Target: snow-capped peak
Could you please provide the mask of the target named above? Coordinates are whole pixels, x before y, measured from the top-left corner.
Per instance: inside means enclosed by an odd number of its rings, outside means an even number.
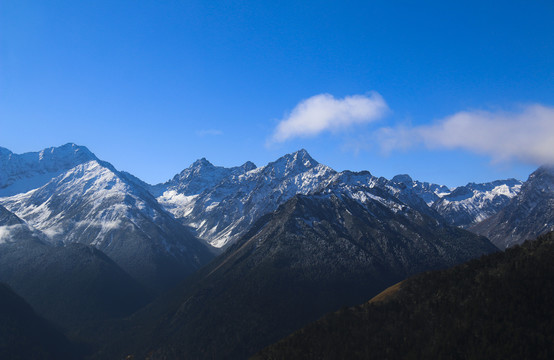
[[[255,164],[253,162],[249,161],[248,161],[239,167],[240,168],[246,172],[253,170],[257,168]]]
[[[197,169],[207,167],[213,167],[215,166],[204,157],[202,158],[197,160],[188,168],[191,169]]]
[[[13,195],[35,189],[45,184],[53,178],[77,165],[82,164],[91,160],[98,160],[95,155],[86,148],[72,143],[69,143],[62,146],[48,148],[41,151],[21,154],[15,154],[5,148],[0,151],[0,197]]]
[[[282,178],[292,176],[306,171],[319,165],[319,163],[311,157],[305,149],[302,149],[293,153],[287,154],[274,161],[269,163],[259,170],[274,178]]]

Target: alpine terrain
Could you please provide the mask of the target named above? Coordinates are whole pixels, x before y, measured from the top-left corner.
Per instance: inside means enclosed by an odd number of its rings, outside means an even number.
[[[0,203],[27,223],[46,235],[47,241],[57,246],[61,246],[76,243],[90,245],[100,250],[144,286],[157,292],[168,288],[192,273],[212,258],[213,254],[207,245],[197,239],[162,207],[149,192],[134,183],[108,163],[93,158],[60,173],[47,172],[55,176],[41,186],[25,192],[1,198]],[[30,169],[38,168],[37,161],[43,168],[59,168],[48,163],[48,159],[24,154],[20,157],[35,159],[21,164],[10,155],[4,162],[10,168],[19,167],[11,176],[14,180],[11,187],[29,187],[18,184],[28,182],[27,174],[35,174]],[[81,153],[90,153],[86,148],[70,145],[62,147],[74,157]],[[40,177],[44,181],[44,173]]]
[[[522,186],[520,193],[495,215],[473,226],[470,230],[486,236],[496,245],[502,249],[522,243],[526,240],[533,239],[539,235],[554,230],[554,168],[550,166],[542,166],[530,175],[528,179]]]
[[[311,195],[295,195],[274,212],[260,218],[242,237],[211,263],[179,288],[136,315],[133,322],[134,335],[123,337],[134,340],[127,347],[127,353],[140,357],[150,353],[152,359],[179,358],[245,358],[265,346],[326,313],[347,305],[353,305],[370,298],[386,287],[411,275],[427,270],[447,267],[497,250],[487,239],[438,221],[411,208],[383,190],[362,185],[347,185],[338,181]],[[350,181],[365,183],[367,174],[349,173]],[[137,328],[142,326],[141,335],[137,336]]]
[[[216,358],[243,359],[328,313],[364,302],[395,283],[422,272],[450,267],[518,242],[551,228],[554,171],[546,166],[539,169],[524,183],[511,179],[479,184],[471,183],[456,188],[415,180],[405,173],[388,179],[367,172],[337,171],[315,161],[304,148],[257,168],[251,161],[232,168],[215,166],[203,157],[165,183],[151,185],[97,157],[85,147],[71,144],[20,155],[0,148],[0,278],[29,303],[37,313],[58,326],[72,339],[87,343],[90,358]]]

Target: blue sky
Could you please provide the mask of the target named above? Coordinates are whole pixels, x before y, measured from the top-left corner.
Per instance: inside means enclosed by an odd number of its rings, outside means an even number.
[[[452,186],[509,177],[524,179],[540,164],[554,160],[554,1],[467,1],[454,4],[442,1],[275,1],[30,1],[0,1],[0,145],[18,153],[74,142],[89,147],[97,156],[152,183],[164,181],[202,156],[217,165],[232,166],[251,160],[259,166],[303,147],[317,160],[339,170],[365,170],[389,178],[398,173],[409,173],[414,178]]]

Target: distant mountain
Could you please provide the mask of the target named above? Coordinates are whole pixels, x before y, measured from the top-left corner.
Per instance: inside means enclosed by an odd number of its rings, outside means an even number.
[[[7,149],[0,147],[0,197],[14,195],[18,193],[23,193],[41,186],[45,184],[53,178],[70,169],[80,164],[93,160],[97,160],[96,156],[85,147],[69,143],[60,147],[54,147],[43,150],[39,152],[32,152],[19,155],[13,153]]]
[[[215,166],[204,158],[202,158],[193,163],[190,167],[184,170],[169,181],[164,184],[157,185],[163,192],[168,191],[173,191],[187,196],[199,194],[214,187],[227,177],[241,175],[257,167],[251,162],[247,162],[241,166],[229,168]]]
[[[408,279],[387,290],[367,303],[355,307],[342,309],[298,331],[279,342],[265,349],[251,359],[269,359],[438,359],[448,358],[467,359],[550,359],[554,357],[554,308],[551,301],[554,296],[554,234],[550,233],[535,241],[478,259],[448,270],[427,273]]]
[[[439,185],[426,182],[422,182],[412,179],[408,174],[401,174],[393,177],[388,183],[389,187],[395,195],[405,193],[413,193],[419,197],[429,206],[430,206],[442,197],[452,192],[449,188],[443,185]]]
[[[275,210],[280,205],[297,194],[308,194],[326,186],[336,172],[330,168],[317,162],[304,149],[292,154],[288,154],[263,167],[257,168],[251,162],[239,167],[227,169],[213,166],[204,159],[198,161],[173,179],[157,200],[185,224],[195,230],[198,236],[216,247],[222,247],[235,241],[243,235],[254,222],[262,216]]]
[[[0,203],[38,230],[47,235],[47,239],[55,245],[77,243],[91,245],[102,251],[138,281],[156,291],[163,291],[188,276],[212,258],[213,254],[205,244],[196,238],[164,209],[148,191],[131,180],[129,174],[121,173],[108,163],[97,160],[91,160],[77,165],[53,178],[39,188],[0,199]],[[29,169],[36,165],[30,164]]]
[[[532,239],[541,234],[554,230],[554,167],[543,166],[531,174],[528,179],[521,187],[521,191],[504,207],[497,214],[469,228],[474,232],[485,235],[496,245],[502,249],[521,243],[528,239]]]
[[[414,180],[407,174],[394,176],[390,181],[383,178],[378,179],[379,185],[404,202],[426,214],[446,221],[450,224],[456,226],[467,227],[483,220],[495,214],[507,204],[520,190],[522,182],[516,179],[498,180],[492,182],[479,184],[471,183],[451,189],[445,186]],[[430,209],[426,209],[422,204],[423,201]]]
[[[470,183],[465,186],[458,187],[448,194],[443,196],[432,204],[432,208],[438,212],[445,219],[452,225],[467,227],[484,220],[495,214],[507,205],[513,197],[517,195],[522,185],[522,181],[514,179],[509,179],[505,180],[499,180],[483,184]]]
[[[414,180],[407,174],[394,176],[390,181],[382,177],[374,180],[375,186],[383,189],[406,204],[424,214],[442,221],[442,217],[434,210],[430,206],[433,202],[446,194],[450,191],[447,187]]]
[[[521,182],[515,179],[501,180],[490,183],[478,184],[471,183],[452,190],[445,186],[414,180],[407,174],[398,175],[389,180],[382,177],[376,177],[366,171],[359,173],[348,171],[338,173],[332,169],[315,161],[304,149],[294,153],[285,155],[276,161],[260,168],[249,162],[239,167],[227,168],[214,166],[204,158],[197,161],[167,183],[153,186],[145,185],[161,204],[183,223],[195,231],[196,235],[216,247],[224,247],[238,240],[258,218],[270,212],[297,194],[316,194],[331,183],[342,183],[354,185],[364,182],[364,186],[380,188],[421,213],[441,221],[445,220],[452,225],[467,227],[496,213],[520,190]]]
[[[243,237],[180,288],[137,315],[135,321],[138,327],[149,322],[154,323],[144,329],[141,336],[134,335],[123,337],[136,342],[128,347],[139,357],[147,352],[152,359],[179,358],[245,358],[270,343],[326,313],[345,305],[353,305],[373,296],[386,287],[412,274],[431,269],[443,268],[497,249],[489,241],[466,231],[440,223],[410,208],[382,189],[361,186],[355,189],[332,186],[319,194],[294,196],[274,212],[259,219]]]
[[[133,279],[104,254],[92,247],[79,244],[70,244],[64,247],[56,247],[43,240],[38,231],[32,229],[16,216],[1,206],[0,208],[0,281],[8,284],[27,300],[40,315],[65,327],[76,327],[87,321],[94,321],[128,315],[137,310],[150,300],[150,295]]]
[[[10,289],[7,285],[0,283],[0,358],[14,360],[32,360],[30,359],[43,360],[78,359],[82,357],[75,345],[70,343],[59,330],[36,314],[30,306],[20,297]]]

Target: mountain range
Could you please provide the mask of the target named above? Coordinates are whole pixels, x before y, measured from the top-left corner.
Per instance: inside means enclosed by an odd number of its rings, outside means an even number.
[[[369,172],[338,172],[316,161],[303,149],[258,168],[251,161],[230,169],[214,165],[202,158],[166,182],[152,185],[99,159],[84,146],[70,144],[20,156],[0,147],[0,281],[7,283],[42,316],[62,327],[66,333],[92,345],[95,358],[132,356],[159,358],[189,357],[245,358],[328,312],[363,302],[394,283],[421,272],[448,267],[505,248],[553,229],[554,170],[547,166],[539,168],[526,182],[510,179],[453,188],[416,180],[403,173],[390,179],[374,176]]]
[[[359,200],[351,197],[341,187],[333,187],[314,196],[296,195],[272,213],[259,219],[245,235],[195,276],[194,280],[173,291],[170,296],[154,305],[166,311],[143,330],[142,352],[134,353],[138,357],[150,354],[155,358],[211,358],[242,359],[328,312],[344,306],[357,304],[373,296],[386,287],[409,276],[426,270],[444,268],[496,250],[488,240],[461,229],[443,224],[407,207],[387,193],[372,189],[357,189]],[[161,310],[152,309],[135,317],[136,324],[145,324],[150,313],[161,313]],[[128,351],[138,347],[134,343]]]
[[[42,234],[44,239],[54,245],[65,245],[75,243],[90,245],[100,250],[143,285],[155,292],[163,291],[185,278],[210,260],[214,256],[209,247],[195,237],[163,208],[148,191],[129,180],[127,175],[119,172],[110,164],[96,159],[86,148],[70,145],[61,148],[76,165],[62,172],[43,172],[42,168],[61,169],[70,161],[61,161],[59,156],[49,159],[42,156],[43,151],[35,156],[25,154],[15,158],[10,154],[4,162],[15,165],[7,168],[21,166],[20,158],[35,159],[42,166],[34,166],[42,171],[32,171],[24,167],[17,172],[12,172],[10,185],[5,188],[27,188],[39,178],[44,183],[46,175],[52,176],[49,181],[37,188],[0,199],[1,204]],[[91,154],[90,156],[77,156],[80,154]],[[47,150],[55,154],[60,151]]]

